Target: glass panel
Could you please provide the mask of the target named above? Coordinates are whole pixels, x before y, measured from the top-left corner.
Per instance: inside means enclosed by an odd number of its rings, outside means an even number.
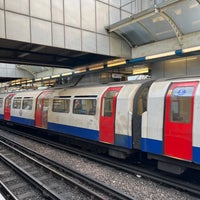
[[[53,104],[52,111],[55,112],[69,113],[70,105],[70,99],[56,98],[58,99],[54,99],[53,102]]]
[[[115,96],[119,93],[116,91],[109,91],[109,93],[108,91],[104,97],[103,104],[103,109],[102,116],[106,116],[108,117],[112,116],[113,110],[113,102],[114,96]]]
[[[153,35],[156,39],[157,40],[162,40],[174,37],[176,36],[174,31],[170,25],[161,15],[157,14],[153,15],[153,16],[140,21],[140,22],[146,29],[150,31],[150,34],[154,34]]]
[[[12,105],[13,109],[20,109],[21,108],[21,104],[22,98],[20,97],[15,97],[13,101],[13,107]]]
[[[198,31],[200,30],[200,7],[199,3],[195,0],[192,0],[188,1],[183,1],[177,4],[175,4],[169,7],[165,7],[167,8],[163,10],[172,18],[179,28],[184,34],[193,32]]]
[[[144,113],[147,109],[147,102],[148,88],[145,88],[140,94],[139,98],[138,99],[137,107],[138,109],[137,114],[141,116],[143,112]]]
[[[95,115],[96,113],[96,99],[75,99],[73,103],[73,113],[78,114],[91,115]]]
[[[31,97],[24,97],[22,105],[22,109],[28,110],[32,110],[33,98]]]
[[[170,101],[171,106],[170,107],[170,121],[173,122],[190,123],[191,113],[192,94],[193,94],[194,87],[176,87],[172,92],[172,93]]]
[[[122,35],[126,38],[128,39],[126,40],[132,41],[130,42],[134,45],[139,45],[151,42],[155,41],[154,40],[154,39],[150,33],[141,25],[139,23],[136,23],[132,24],[123,28],[119,29],[118,33]]]
[[[0,98],[0,108],[4,107],[3,106],[3,98]]]

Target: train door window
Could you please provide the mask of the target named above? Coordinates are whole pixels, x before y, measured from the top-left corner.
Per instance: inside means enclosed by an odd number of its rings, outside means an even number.
[[[138,111],[137,109],[137,114],[141,116],[143,112],[144,113],[147,109],[147,100],[148,90],[149,90],[148,88],[144,88],[142,92],[140,93],[137,104]]]
[[[91,115],[95,115],[96,113],[96,99],[74,99],[73,106],[73,113],[78,114]]]
[[[103,108],[102,116],[108,116],[106,117],[112,116],[113,110],[113,101],[114,97],[119,93],[116,91],[109,91],[109,93],[108,91],[104,97],[103,102],[103,106],[102,110]]]
[[[55,97],[53,100],[52,111],[54,112],[69,113],[70,107],[70,99],[68,99],[65,97]]]
[[[22,105],[22,109],[28,110],[32,110],[33,98],[31,97],[24,97]]]
[[[40,97],[37,101],[36,110],[36,111],[40,111],[41,110],[42,100]]]
[[[21,105],[22,97],[15,97],[13,101],[13,106],[12,104],[13,109],[20,109],[21,107]]]
[[[172,92],[172,93],[170,101],[171,106],[170,107],[170,121],[172,122],[176,122],[189,123],[191,118],[191,112],[192,100],[192,96],[194,89],[194,87],[176,87]]]
[[[3,98],[0,98],[0,108],[4,107],[3,106]]]

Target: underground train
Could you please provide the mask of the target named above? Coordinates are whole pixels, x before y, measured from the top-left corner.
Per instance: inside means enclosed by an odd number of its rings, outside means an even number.
[[[74,138],[78,141],[87,141],[97,145],[102,145],[106,146],[110,155],[119,158],[124,158],[128,155],[137,152],[144,153],[148,159],[156,160],[159,169],[178,174],[182,173],[189,168],[200,170],[200,77],[186,77],[157,80],[145,80],[129,82],[122,82],[96,86],[79,86],[66,88],[56,88],[21,92],[7,93],[0,94],[0,121],[44,130],[54,134],[69,136]]]

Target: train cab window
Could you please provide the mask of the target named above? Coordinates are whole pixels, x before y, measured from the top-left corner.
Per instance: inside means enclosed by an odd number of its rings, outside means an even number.
[[[76,114],[91,115],[95,115],[96,113],[96,99],[74,99],[73,106],[73,113]]]
[[[112,116],[113,108],[113,102],[114,96],[115,96],[119,93],[116,91],[109,91],[109,93],[108,91],[104,97],[103,102],[103,110],[102,115],[105,116],[109,117]]]
[[[3,106],[3,98],[0,98],[0,108],[4,107]]]
[[[21,107],[21,105],[22,97],[16,97],[13,99],[13,103],[12,108],[15,109],[20,109]]]
[[[191,118],[192,99],[192,95],[194,90],[194,87],[176,87],[172,92],[171,98],[170,101],[170,121],[173,122],[189,123]]]
[[[32,110],[33,98],[31,97],[24,97],[22,105],[22,109],[27,110]]]
[[[69,113],[70,107],[70,99],[62,98],[62,97],[60,98],[54,98],[53,101],[52,111],[54,112]]]

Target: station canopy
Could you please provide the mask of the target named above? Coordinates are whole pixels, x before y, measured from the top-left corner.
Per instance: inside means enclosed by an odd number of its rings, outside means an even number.
[[[182,36],[194,32],[200,31],[200,0],[171,0],[164,3],[156,5],[152,8],[133,15],[121,21],[111,25],[106,28],[110,32],[114,32],[124,38],[128,42],[131,47],[141,46],[146,44],[176,37],[180,44],[182,40]]]

